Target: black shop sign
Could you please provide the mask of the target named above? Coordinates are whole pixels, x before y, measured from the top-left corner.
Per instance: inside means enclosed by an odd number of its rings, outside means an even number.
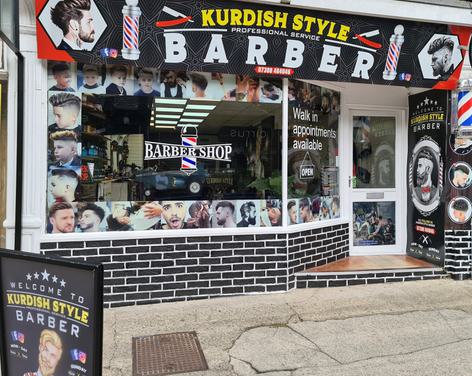
[[[197,71],[233,74],[287,77],[303,79],[351,82],[449,89],[455,88],[459,77],[465,52],[458,47],[468,44],[471,29],[459,26],[422,23],[360,16],[237,1],[217,0],[184,1],[178,0],[86,0],[80,10],[72,0],[36,0],[38,25],[37,36],[39,58],[94,64],[123,64],[167,70]]]
[[[407,253],[411,256],[423,259],[440,266],[444,266],[444,233],[445,225],[444,221],[445,213],[444,193],[446,150],[446,136],[449,125],[449,95],[447,91],[432,90],[409,96],[408,155],[408,203],[407,230],[408,244]]]
[[[103,270],[101,266],[13,251],[0,250],[0,349],[2,367],[1,371],[3,376],[42,375],[94,376],[101,375],[102,357],[103,297]]]

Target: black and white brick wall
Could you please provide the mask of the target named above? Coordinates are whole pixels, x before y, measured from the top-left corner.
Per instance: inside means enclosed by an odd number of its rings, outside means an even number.
[[[347,257],[349,253],[349,226],[347,223],[330,227],[313,229],[300,232],[295,232],[288,235],[288,255],[289,289],[295,288],[295,273],[314,267],[323,265]]]
[[[445,270],[451,275],[453,279],[461,280],[471,278],[472,247],[472,231],[466,230],[449,230],[445,232]]]
[[[303,273],[306,269],[327,264],[349,256],[349,224],[345,223],[326,227],[285,233],[217,236],[203,236],[95,241],[47,242],[41,244],[41,253],[73,259],[103,263],[105,271],[104,301],[106,307],[113,307],[209,298],[233,295],[278,292],[284,292],[294,288],[347,286],[351,285],[442,278],[447,276],[441,268],[431,270],[354,273]],[[446,252],[444,269],[456,279],[470,278],[471,262],[472,231],[446,231],[445,236]]]
[[[197,299],[204,299],[223,296],[258,293],[283,292],[295,287],[295,273],[310,267],[327,263],[348,256],[348,225],[344,224],[300,232],[277,234],[265,234],[139,239],[41,243],[41,251],[45,254],[92,262],[102,263],[105,269],[104,294],[105,307],[112,307]]]
[[[447,278],[448,274],[441,268],[437,268],[408,270],[393,270],[371,271],[359,272],[317,273],[305,273],[301,272],[296,274],[296,288],[312,288],[335,287],[340,287],[358,285],[411,281]]]

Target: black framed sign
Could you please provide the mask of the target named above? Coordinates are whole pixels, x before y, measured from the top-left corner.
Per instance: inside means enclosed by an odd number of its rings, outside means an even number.
[[[408,245],[407,254],[414,257],[419,258],[440,266],[444,265],[444,183],[444,162],[446,158],[446,136],[449,123],[449,91],[430,90],[409,97],[408,155],[408,229]]]
[[[38,57],[50,60],[75,61],[88,64],[122,64],[166,70],[179,70],[267,76],[290,77],[302,79],[423,87],[441,89],[454,89],[460,74],[465,53],[459,46],[468,44],[471,28],[453,25],[424,23],[326,12],[274,5],[225,0],[202,0],[196,1],[164,0],[36,0]]]
[[[0,351],[3,376],[44,376],[48,375],[89,376],[101,376],[102,358],[103,307],[103,267],[99,265],[49,257],[22,252],[0,250]]]

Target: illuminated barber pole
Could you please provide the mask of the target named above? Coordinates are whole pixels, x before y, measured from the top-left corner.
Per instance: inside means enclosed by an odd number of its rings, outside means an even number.
[[[385,69],[383,73],[383,79],[391,81],[395,79],[397,75],[397,69],[400,56],[401,49],[404,42],[404,37],[403,35],[404,29],[403,25],[397,25],[394,30],[394,35],[393,33],[390,39],[390,43]]]
[[[138,5],[138,0],[126,0],[126,5],[122,8],[123,18],[123,44],[122,55],[124,59],[131,60],[138,60],[140,55],[139,44],[139,19],[142,13]]]
[[[453,128],[455,124],[457,128],[457,133],[462,137],[472,137],[472,81],[468,80],[462,80],[459,84],[458,89],[454,92],[452,97],[454,102],[452,104],[453,112],[452,120]]]
[[[458,125],[461,127],[466,127],[464,126],[471,127],[472,125],[472,91],[469,90],[465,91],[460,91],[458,94]]]
[[[198,140],[198,132],[196,126],[189,125],[182,127],[181,135],[182,139],[182,146],[191,147],[196,147]],[[197,171],[197,157],[183,157],[181,163],[181,171],[185,173],[190,176]]]

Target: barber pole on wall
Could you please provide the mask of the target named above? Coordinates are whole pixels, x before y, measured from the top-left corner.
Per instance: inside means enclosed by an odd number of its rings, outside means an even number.
[[[458,126],[461,128],[465,127],[469,127],[469,130],[472,125],[472,91],[470,86],[464,87],[459,91],[458,96]]]
[[[138,60],[140,56],[139,43],[139,19],[141,15],[141,11],[138,5],[138,0],[126,0],[126,5],[124,6],[122,11],[123,15],[123,44],[122,55],[124,59],[129,60]]]
[[[182,139],[182,146],[189,147],[197,147],[198,136],[197,127],[193,126],[183,126],[181,135]],[[181,171],[188,175],[192,175],[193,173],[197,171],[197,157],[183,157],[181,164]]]
[[[395,79],[397,75],[397,69],[399,61],[401,49],[404,42],[404,37],[403,35],[404,31],[404,27],[401,25],[397,25],[394,30],[394,34],[390,37],[390,43],[385,69],[383,73],[383,79],[391,81]]]

